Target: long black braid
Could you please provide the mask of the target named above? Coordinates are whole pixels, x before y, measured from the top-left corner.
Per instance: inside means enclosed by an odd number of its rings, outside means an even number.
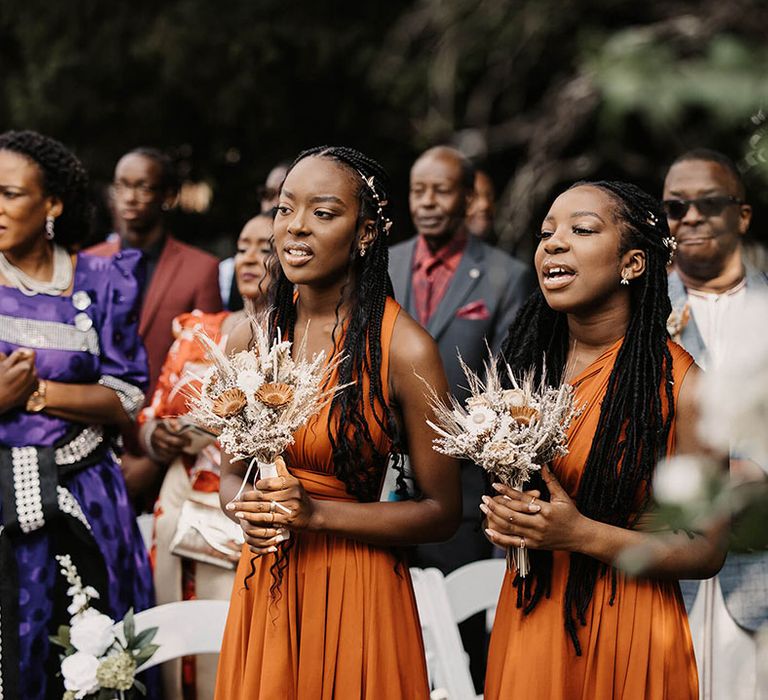
[[[0,134],[0,150],[10,151],[26,157],[37,165],[42,175],[42,188],[45,195],[58,197],[62,201],[63,207],[62,214],[55,220],[55,241],[71,252],[88,237],[91,219],[92,207],[88,192],[88,178],[86,170],[76,156],[59,141],[30,130],[24,131],[10,131]]]
[[[672,359],[667,344],[666,322],[671,310],[667,289],[667,266],[669,251],[664,242],[670,235],[665,216],[658,201],[629,182],[577,182],[573,187],[587,185],[605,191],[616,203],[615,217],[621,228],[621,254],[632,248],[642,249],[646,255],[646,272],[630,283],[631,312],[630,320],[603,399],[597,427],[575,500],[580,512],[590,518],[623,528],[632,527],[649,500],[651,479],[657,460],[665,453],[674,413],[672,382]],[[566,315],[552,310],[539,289],[518,313],[503,346],[502,355],[516,373],[534,366],[540,378],[542,370],[542,356],[546,353],[548,382],[556,386],[562,379],[567,358],[569,341]],[[605,575],[609,567],[587,556],[572,552],[564,602],[565,625],[577,654],[581,654],[576,621],[586,626],[586,615],[598,576]],[[532,551],[532,574],[523,581],[518,578],[518,604],[529,614],[543,596],[550,596],[553,554],[549,551]],[[610,604],[616,599],[617,572],[611,568],[612,585]],[[550,494],[538,478],[531,488],[539,488],[546,499]]]
[[[353,148],[336,146],[324,146],[302,151],[287,171],[309,156],[334,160],[348,171],[359,184],[359,200],[358,229],[367,218],[375,222],[377,233],[362,256],[357,236],[350,245],[347,275],[336,309],[336,321],[332,335],[335,348],[343,328],[343,338],[337,351],[345,356],[338,370],[338,382],[353,384],[335,396],[331,404],[328,434],[332,446],[334,473],[345,485],[348,492],[362,502],[377,500],[390,451],[382,452],[377,449],[364,409],[369,405],[377,423],[390,443],[398,475],[398,489],[406,488],[400,456],[403,450],[401,435],[393,410],[385,399],[381,375],[383,357],[381,343],[382,321],[387,297],[393,295],[388,269],[387,235],[391,224],[388,214],[391,208],[389,177],[381,165]],[[293,284],[287,279],[274,252],[268,263],[271,279],[268,297],[273,310],[273,336],[280,327],[283,337],[293,337],[296,319]],[[273,578],[272,595],[276,594],[293,538],[279,548],[271,570]],[[362,379],[366,374],[370,380],[369,391],[364,395]],[[363,180],[373,177],[372,185]]]

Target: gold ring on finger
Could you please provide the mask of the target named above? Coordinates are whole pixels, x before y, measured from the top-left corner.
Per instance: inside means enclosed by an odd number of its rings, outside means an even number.
[[[529,506],[530,505],[534,505],[536,498],[536,496],[533,496],[531,499]]]
[[[525,538],[521,536],[520,539],[520,547],[521,549],[525,549],[526,547],[526,543]]]
[[[270,513],[271,517],[270,524],[274,524],[275,520],[275,513],[273,512]]]

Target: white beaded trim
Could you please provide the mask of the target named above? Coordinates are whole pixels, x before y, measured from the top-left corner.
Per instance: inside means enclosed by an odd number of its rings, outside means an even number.
[[[64,487],[59,485],[57,488],[57,497],[59,508],[64,513],[76,518],[91,532],[91,527],[87,520],[81,507],[72,494]]]
[[[96,356],[100,356],[100,348],[98,334],[93,327],[81,330],[74,326],[66,323],[21,318],[10,316],[0,315],[0,340],[24,347],[88,352]]]
[[[102,375],[98,381],[99,384],[115,391],[125,411],[131,418],[135,420],[144,403],[145,397],[144,393],[137,387],[121,379],[108,375]]]
[[[13,477],[16,500],[17,517],[20,529],[26,534],[44,526],[45,522],[42,505],[42,497],[40,484],[37,449],[33,447],[14,447],[10,449],[13,468]]]
[[[89,455],[103,442],[104,436],[103,429],[99,426],[87,426],[72,440],[64,445],[56,449],[54,455],[55,463],[60,466],[64,466],[76,463]]]

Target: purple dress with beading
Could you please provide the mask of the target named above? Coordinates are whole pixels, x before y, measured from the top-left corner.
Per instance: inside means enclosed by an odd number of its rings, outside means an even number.
[[[137,331],[140,290],[135,273],[141,254],[127,251],[109,259],[78,254],[72,296],[26,296],[14,288],[0,286],[0,352],[8,354],[20,346],[34,349],[36,369],[40,378],[67,383],[92,384],[105,377],[114,379],[120,388],[145,391],[147,380],[146,356]],[[108,576],[111,616],[119,621],[131,606],[138,611],[153,605],[152,579],[147,554],[138,529],[120,468],[110,449],[99,463],[62,478],[60,483],[70,491],[83,510],[105,562]],[[20,696],[28,700],[38,700],[45,696],[46,679],[43,667],[49,652],[48,636],[58,624],[68,624],[68,620],[51,621],[53,586],[59,570],[52,553],[46,527],[14,538],[13,543],[18,568],[19,588]],[[30,413],[18,408],[0,415],[0,446],[52,446],[72,429],[73,422],[44,413]]]

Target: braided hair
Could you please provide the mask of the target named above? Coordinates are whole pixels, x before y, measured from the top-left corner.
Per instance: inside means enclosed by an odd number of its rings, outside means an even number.
[[[345,355],[338,372],[338,383],[355,382],[332,400],[328,434],[332,445],[335,474],[345,485],[349,493],[361,501],[371,501],[377,498],[383,469],[389,453],[381,453],[376,449],[364,411],[364,403],[368,403],[379,426],[393,443],[399,443],[397,424],[392,410],[385,400],[381,379],[382,354],[381,339],[382,321],[386,299],[393,294],[388,272],[387,234],[390,221],[386,214],[389,210],[389,178],[381,165],[353,148],[322,146],[303,151],[291,165],[288,173],[301,161],[311,156],[336,161],[359,182],[358,198],[359,202],[358,227],[367,219],[375,221],[376,235],[362,256],[357,239],[350,246],[348,272],[336,310],[336,322],[333,332],[334,348],[337,344],[342,322],[347,322],[339,351]],[[275,309],[273,332],[279,327],[283,334],[293,334],[296,317],[293,284],[288,280],[273,255],[271,271],[274,275],[269,294],[270,303]],[[363,384],[360,380],[366,374],[370,379],[369,396],[363,396]],[[342,309],[348,310],[349,318],[341,319]]]
[[[64,209],[55,222],[56,241],[65,248],[71,251],[88,236],[91,219],[92,208],[88,192],[88,178],[86,170],[76,156],[58,141],[33,131],[10,131],[0,134],[0,150],[10,151],[23,156],[37,165],[41,173],[41,185],[45,195],[60,198]]]
[[[338,367],[338,383],[351,385],[333,398],[330,408],[330,418],[327,430],[332,449],[335,476],[344,483],[347,491],[360,501],[369,502],[377,499],[390,452],[381,452],[374,441],[365,411],[366,404],[370,408],[376,422],[390,442],[397,475],[398,489],[405,489],[405,482],[401,460],[402,442],[394,412],[385,398],[381,375],[383,356],[381,342],[382,322],[387,296],[394,296],[388,270],[387,234],[391,225],[388,175],[380,164],[353,148],[338,146],[323,146],[302,151],[290,167],[288,173],[302,160],[313,157],[332,160],[348,171],[359,184],[357,229],[368,219],[375,221],[376,234],[362,255],[357,237],[350,244],[347,273],[336,308],[336,320],[332,334],[333,347],[345,357]],[[272,333],[275,338],[279,327],[283,337],[293,337],[297,311],[294,299],[294,286],[286,276],[274,251],[267,262],[270,273],[269,303],[273,310]],[[277,595],[287,554],[293,543],[292,538],[279,547],[272,569],[272,596]],[[363,390],[362,376],[367,376],[370,382],[367,396]]]
[[[646,253],[645,273],[632,281],[629,289],[631,309],[629,323],[603,398],[598,424],[575,498],[576,506],[587,517],[622,528],[632,527],[649,501],[651,480],[657,460],[665,453],[674,413],[672,386],[672,359],[667,343],[666,322],[672,308],[667,293],[667,274],[670,234],[660,203],[638,187],[621,181],[577,182],[572,188],[584,185],[600,189],[613,200],[615,217],[621,227],[620,255],[635,247]],[[546,381],[555,386],[562,380],[568,354],[569,338],[566,314],[551,310],[539,289],[522,308],[510,329],[502,349],[502,356],[518,374],[533,366],[539,379],[546,353]],[[582,554],[571,553],[564,605],[565,626],[577,654],[582,655],[576,624],[586,625],[586,616],[597,578],[608,573],[608,566]],[[517,578],[518,604],[526,614],[531,612],[541,598],[551,593],[552,551],[530,551],[534,563],[531,574],[524,580]],[[616,570],[611,568],[611,606],[615,600],[617,581]],[[550,494],[539,476],[531,487],[540,489],[545,499]]]

